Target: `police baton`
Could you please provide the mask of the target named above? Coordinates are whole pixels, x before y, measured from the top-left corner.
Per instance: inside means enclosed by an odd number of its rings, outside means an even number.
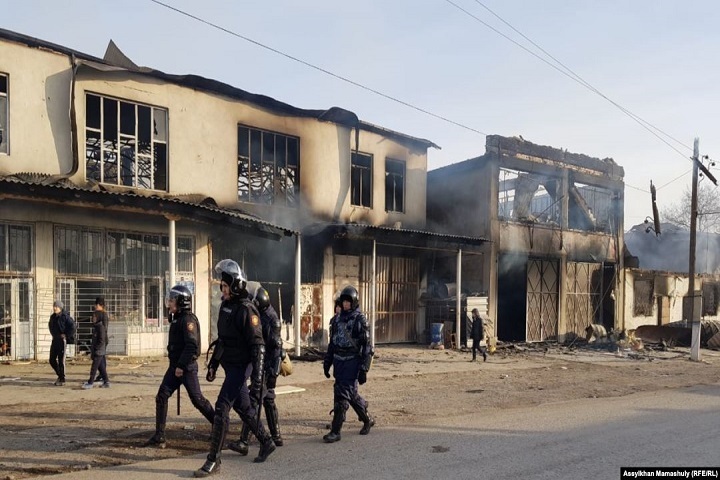
[[[180,413],[180,395],[181,387],[179,386],[177,390],[177,414],[179,417]]]

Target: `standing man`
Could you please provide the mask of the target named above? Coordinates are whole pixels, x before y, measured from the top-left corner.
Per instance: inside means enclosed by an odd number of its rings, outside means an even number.
[[[362,386],[366,381],[374,352],[371,344],[367,320],[364,314],[360,311],[358,293],[355,287],[347,286],[341,292],[339,299],[343,310],[332,319],[330,326],[329,345],[323,364],[325,377],[330,379],[330,367],[332,366],[335,379],[333,418],[330,432],[322,438],[327,443],[333,443],[341,440],[341,430],[348,406],[352,406],[363,426],[359,433],[366,436],[375,423],[373,418],[368,414],[366,400],[358,394],[358,383]]]
[[[105,310],[105,302],[104,297],[100,296],[95,299],[94,311],[97,316],[98,320],[102,325],[104,327],[106,340],[105,346],[107,347],[107,342],[109,341],[108,332],[108,328],[109,318]],[[103,354],[102,359],[102,369],[107,370],[106,354]],[[105,387],[105,379],[99,374],[93,381],[103,381],[103,387]],[[98,369],[100,368],[98,365]]]
[[[257,463],[264,462],[276,447],[272,439],[265,429],[255,410],[261,401],[263,378],[265,347],[259,313],[249,298],[245,274],[234,260],[226,259],[219,262],[214,269],[221,279],[220,285],[223,301],[220,308],[217,326],[219,343],[222,347],[222,354],[219,361],[225,372],[225,378],[215,405],[215,414],[210,443],[210,450],[203,466],[194,472],[195,477],[205,477],[215,473],[219,470],[221,463],[220,457],[229,425],[229,410],[233,407],[261,444],[258,456],[253,460]],[[209,368],[208,378],[212,378],[215,372]],[[251,377],[251,387],[248,391],[247,378]]]
[[[165,448],[166,444],[165,431],[168,404],[168,400],[181,385],[185,386],[192,403],[211,424],[214,418],[214,411],[210,402],[202,395],[198,379],[198,368],[197,359],[201,351],[201,337],[198,319],[192,312],[192,293],[185,285],[176,285],[170,290],[168,303],[170,328],[168,338],[168,349],[169,366],[165,374],[156,396],[156,433],[143,445]]]
[[[484,340],[485,338],[483,319],[480,315],[478,309],[474,308],[472,311],[472,317],[471,336],[473,341],[472,346],[472,361],[476,361],[476,353],[478,350],[482,353],[483,361],[487,360],[486,348],[484,346],[480,346],[480,342]]]
[[[102,388],[110,388],[108,376],[106,369],[106,363],[105,359],[106,355],[107,338],[107,330],[101,319],[97,309],[92,316],[93,327],[92,334],[91,351],[92,365],[88,382],[82,385],[82,389],[93,389],[95,376],[98,372],[103,381]]]
[[[276,446],[283,446],[283,441],[279,429],[279,417],[277,407],[275,403],[275,389],[283,354],[281,331],[281,322],[270,302],[269,294],[266,289],[259,287],[255,294],[254,303],[259,310],[265,347],[264,378],[264,384],[265,388],[262,403],[266,416],[267,422],[271,437]],[[248,443],[250,430],[247,424],[243,423],[239,441],[228,443],[228,448],[243,455],[248,455]],[[240,414],[236,405],[235,410]]]
[[[51,366],[57,375],[57,379],[54,383],[55,386],[65,386],[65,355],[67,342],[66,333],[69,322],[69,315],[65,312],[63,302],[57,299],[53,304],[53,313],[50,317],[49,322],[49,330],[52,337],[52,341],[50,351],[50,357],[49,361]]]

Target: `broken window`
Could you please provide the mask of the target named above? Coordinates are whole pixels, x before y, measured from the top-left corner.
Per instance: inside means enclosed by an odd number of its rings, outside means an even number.
[[[106,232],[108,277],[163,277],[168,268],[169,246],[168,237],[162,235],[140,234],[125,232]],[[192,274],[193,270],[194,250],[194,238],[185,236],[177,236],[176,241],[176,273]]]
[[[238,200],[246,202],[294,206],[298,203],[299,183],[299,138],[247,127],[238,126]]]
[[[612,191],[604,188],[588,185],[578,183],[571,180],[569,188],[568,217],[568,228],[589,231],[595,231],[609,233],[613,232],[613,226],[617,223],[612,214],[614,210],[612,201],[613,197]]]
[[[552,176],[534,173],[510,170],[501,168],[499,172],[498,205],[498,215],[499,219],[560,225],[561,204],[560,179]]]
[[[59,274],[70,274],[94,276],[103,276],[104,246],[102,232],[98,230],[91,230],[78,227],[55,227],[55,251],[57,270]]]
[[[702,287],[702,316],[713,316],[717,315],[718,309],[718,301],[720,301],[720,283],[716,282],[703,282]]]
[[[27,272],[31,272],[32,246],[32,230],[30,226],[0,224],[0,271]]]
[[[8,96],[9,92],[8,83],[8,76],[0,73],[0,153],[9,154],[9,135],[8,131],[9,105]]]
[[[167,191],[167,152],[168,130],[167,110],[91,94],[86,94],[86,178],[102,183],[154,190]]]
[[[633,288],[634,300],[633,312],[634,316],[653,316],[653,310],[654,281],[650,279],[635,279]]]
[[[405,169],[405,162],[397,160],[386,159],[385,188],[386,211],[391,212],[404,212]]]
[[[351,205],[372,208],[372,163],[373,159],[372,155],[352,152],[351,157]]]

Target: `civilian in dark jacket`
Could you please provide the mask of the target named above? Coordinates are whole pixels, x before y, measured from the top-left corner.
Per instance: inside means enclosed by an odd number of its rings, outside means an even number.
[[[94,386],[93,382],[97,373],[99,372],[103,382],[102,387],[109,389],[110,385],[106,368],[106,349],[108,341],[107,330],[100,314],[105,312],[95,311],[92,316],[93,328],[92,332],[91,353],[92,363],[89,380],[81,387],[84,389],[90,389]]]
[[[101,322],[105,329],[105,335],[107,336],[106,347],[107,347],[109,340],[108,332],[108,328],[109,318],[105,310],[105,302],[104,297],[97,297],[95,301],[95,313],[98,317],[99,322]],[[102,361],[103,369],[107,369],[107,361],[106,363],[107,356],[103,354]],[[99,373],[98,375],[94,380],[95,382],[99,381],[103,381],[105,383],[105,380]],[[104,383],[103,386],[105,387]]]
[[[48,326],[52,339],[49,362],[57,376],[57,380],[53,384],[57,386],[63,386],[65,383],[65,355],[67,342],[66,341],[66,330],[68,327],[68,314],[64,310],[64,306],[63,302],[56,300],[53,304],[53,313],[50,318]]]
[[[473,341],[472,348],[472,352],[473,356],[471,361],[476,361],[476,352],[479,350],[482,354],[484,362],[487,358],[486,348],[480,345],[481,341],[485,340],[485,336],[483,320],[477,308],[472,310],[472,319],[471,336]]]

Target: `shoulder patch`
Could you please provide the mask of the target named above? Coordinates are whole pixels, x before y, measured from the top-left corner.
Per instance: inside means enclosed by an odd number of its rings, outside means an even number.
[[[258,326],[260,322],[259,317],[256,315],[252,315],[251,318],[251,324],[254,326]]]
[[[187,330],[191,332],[194,331],[195,327],[194,322],[188,322],[187,325]]]

